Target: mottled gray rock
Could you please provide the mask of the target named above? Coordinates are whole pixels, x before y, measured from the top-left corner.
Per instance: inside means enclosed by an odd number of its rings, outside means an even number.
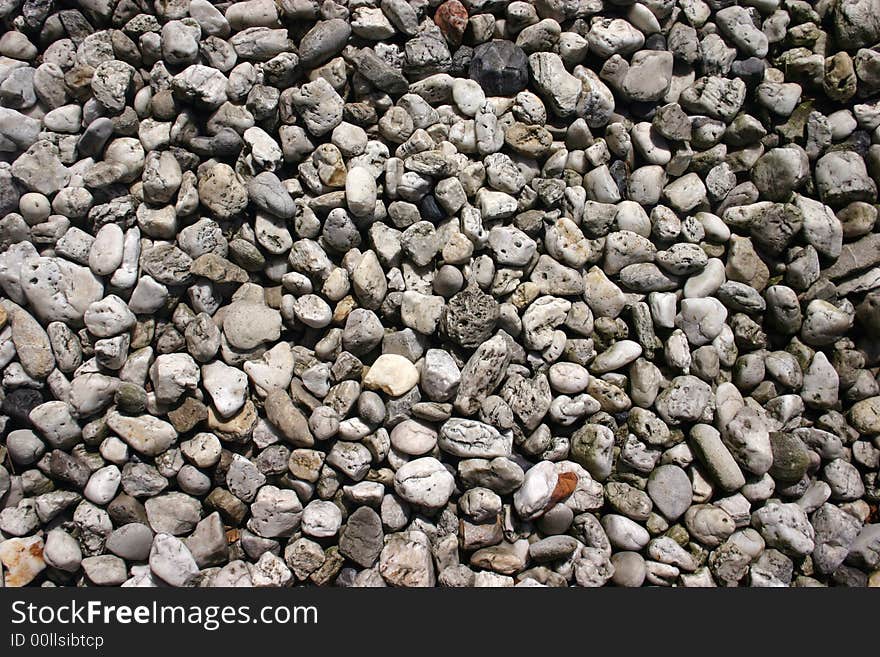
[[[247,527],[263,538],[272,538],[289,535],[299,527],[303,511],[301,503],[293,491],[279,489],[275,486],[267,485],[259,489],[251,506],[251,517]]]
[[[200,519],[201,507],[198,500],[185,494],[177,492],[171,492],[158,497],[154,497],[146,501],[145,507],[150,526],[155,532],[171,534],[176,536],[189,534]]]
[[[441,328],[448,337],[462,346],[471,348],[479,346],[491,335],[498,319],[498,303],[490,296],[483,293],[475,286],[470,286],[453,297],[446,306],[441,321]]]
[[[149,563],[152,573],[161,580],[173,586],[187,586],[192,584],[198,574],[198,567],[192,555],[183,542],[175,537],[168,534],[157,534],[153,541],[149,557]]]
[[[482,343],[470,358],[462,371],[461,379],[455,400],[455,406],[465,413],[469,415],[474,413],[484,397],[492,392],[500,382],[506,368],[510,361],[510,355],[507,343],[503,337],[499,335]]]
[[[312,82],[302,85],[293,97],[294,104],[304,121],[307,128],[316,138],[326,134],[342,122],[343,100],[333,87],[323,78],[319,78]]]
[[[492,426],[475,420],[452,418],[443,424],[440,429],[438,443],[441,450],[458,457],[465,458],[484,458],[488,459],[511,455],[513,436],[505,436]]]
[[[408,587],[429,587],[434,586],[436,579],[434,567],[429,545],[429,538],[423,533],[416,530],[402,533],[392,534],[387,540],[380,554],[378,568],[381,575],[390,586]]]
[[[791,556],[803,556],[812,552],[815,546],[815,531],[803,509],[795,504],[787,503],[771,502],[752,513],[752,524],[760,533],[769,546],[774,547]]]
[[[825,503],[815,511],[811,519],[811,523],[815,531],[815,548],[812,553],[813,560],[818,570],[823,573],[830,573],[837,569],[845,560],[862,527],[858,519],[835,506],[831,504]]]
[[[673,521],[682,516],[690,506],[693,498],[692,485],[684,470],[677,466],[671,465],[662,465],[652,471],[646,489],[656,507],[668,520]]]
[[[437,459],[430,457],[423,457],[406,463],[397,470],[394,477],[394,483],[395,491],[406,501],[412,504],[429,508],[438,508],[443,506],[448,500],[454,488],[454,478]]]
[[[339,548],[341,554],[365,568],[371,567],[376,561],[383,547],[383,532],[381,519],[377,513],[368,507],[360,507],[348,517],[345,526],[340,534]]]
[[[338,18],[319,22],[301,38],[299,45],[299,54],[303,67],[314,68],[326,62],[342,50],[351,32],[351,27],[348,21]]]
[[[674,379],[671,385],[658,396],[656,404],[657,412],[664,421],[671,424],[676,424],[682,421],[689,422],[698,421],[706,415],[707,411],[711,413],[714,405],[712,392],[707,384],[692,376],[681,376]]]

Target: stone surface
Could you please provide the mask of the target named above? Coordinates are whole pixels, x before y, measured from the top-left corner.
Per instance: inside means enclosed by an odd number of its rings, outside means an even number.
[[[880,456],[880,240],[875,203],[880,172],[880,21],[877,0],[709,0],[539,0],[533,3],[478,0],[84,2],[0,0],[0,568],[6,586],[644,587],[875,585],[880,567],[876,510]]]

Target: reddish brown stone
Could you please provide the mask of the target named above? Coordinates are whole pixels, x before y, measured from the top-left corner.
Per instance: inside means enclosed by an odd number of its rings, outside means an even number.
[[[451,45],[457,46],[461,43],[463,35],[468,23],[468,11],[459,0],[448,0],[438,7],[434,17],[435,22]]]
[[[578,479],[576,474],[571,472],[564,472],[559,474],[557,484],[552,494],[550,502],[548,506],[552,505],[565,499],[575,490]]]
[[[193,429],[208,419],[208,412],[207,408],[203,403],[192,397],[187,397],[179,407],[169,412],[168,416],[175,429],[180,433],[185,433]]]

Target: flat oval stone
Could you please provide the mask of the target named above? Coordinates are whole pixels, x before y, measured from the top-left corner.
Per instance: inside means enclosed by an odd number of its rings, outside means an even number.
[[[693,498],[692,484],[687,474],[681,467],[671,465],[662,465],[654,469],[649,476],[646,489],[656,508],[670,521],[675,521],[683,515],[691,505]]]

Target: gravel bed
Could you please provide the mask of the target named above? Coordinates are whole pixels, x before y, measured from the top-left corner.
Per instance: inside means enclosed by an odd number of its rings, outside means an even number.
[[[409,587],[600,586],[880,586],[880,228],[876,203],[880,170],[880,0],[445,0],[154,0],[0,0],[0,582],[8,586],[276,586]]]

